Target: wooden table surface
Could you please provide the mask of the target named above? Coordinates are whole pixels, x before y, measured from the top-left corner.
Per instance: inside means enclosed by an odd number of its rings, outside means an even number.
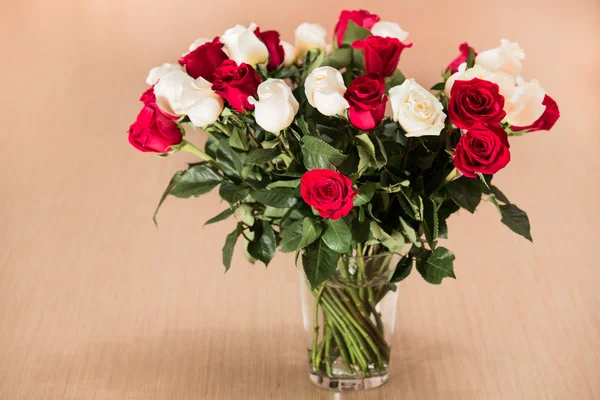
[[[138,100],[148,68],[175,59],[197,38],[216,35],[234,24],[255,21],[264,29],[278,29],[288,41],[298,23],[311,20],[332,28],[340,8],[367,8],[401,24],[416,45],[402,55],[402,71],[426,85],[435,83],[441,67],[455,55],[458,44],[466,39],[478,49],[495,47],[501,36],[517,41],[528,51],[523,75],[538,78],[561,107],[562,117],[553,132],[539,132],[512,141],[513,162],[495,178],[501,188],[531,216],[534,245],[506,230],[491,206],[452,218],[447,246],[457,254],[456,279],[435,288],[413,273],[401,286],[389,384],[375,391],[342,395],[349,399],[600,399],[600,265],[598,257],[600,137],[600,4],[597,0],[552,2],[511,0],[496,3],[473,0],[414,2],[304,0],[282,4],[266,0],[216,2],[193,0],[114,1],[72,0],[25,0],[0,3],[0,186],[0,400],[107,399],[329,399],[340,397],[310,385],[306,370],[297,273],[291,257],[279,254],[269,268],[249,265],[237,250],[232,269],[224,275],[219,251],[233,221],[203,228],[203,222],[225,208],[215,193],[191,200],[168,199],[159,217],[160,230],[155,229],[150,219],[161,191],[175,171],[192,159],[183,155],[163,159],[137,152],[127,144],[126,130],[140,108]]]

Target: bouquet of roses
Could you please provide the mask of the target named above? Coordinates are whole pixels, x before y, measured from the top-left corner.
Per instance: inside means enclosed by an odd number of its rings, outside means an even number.
[[[306,279],[326,315],[325,332],[316,333],[310,361],[316,371],[332,372],[326,351],[341,356],[348,371],[361,371],[367,377],[387,364],[389,352],[378,317],[377,302],[415,267],[426,281],[438,285],[445,277],[455,277],[452,252],[437,243],[448,235],[446,220],[461,208],[473,213],[483,198],[500,212],[501,222],[531,241],[529,218],[492,183],[493,175],[510,163],[510,137],[551,128],[559,117],[558,107],[536,80],[526,81],[520,75],[525,54],[518,44],[502,39],[499,47],[478,53],[465,43],[460,46],[460,55],[445,68],[442,80],[429,90],[401,74],[398,65],[402,53],[413,45],[406,42],[408,35],[398,24],[380,20],[379,16],[362,11],[342,11],[333,33],[333,46],[326,43],[327,30],[317,24],[303,23],[295,31],[295,45],[282,41],[278,32],[237,25],[211,40],[199,38],[177,62],[152,68],[146,81],[151,86],[142,96],[143,108],[129,131],[129,142],[139,150],[165,156],[187,150],[200,159],[172,177],[158,205],[168,196],[183,198],[199,196],[216,188],[227,206],[206,224],[234,217],[238,224],[225,240],[221,255],[226,269],[230,267],[235,243],[241,239],[246,259],[268,264],[278,250],[300,256]],[[401,260],[389,270],[382,287],[369,290],[360,285],[369,281],[361,258],[394,253],[401,254]],[[323,286],[337,275],[356,285],[345,292]],[[195,132],[206,139],[203,149],[185,139]],[[344,271],[343,258],[359,257],[358,267]],[[373,340],[369,343],[358,327],[362,327]]]

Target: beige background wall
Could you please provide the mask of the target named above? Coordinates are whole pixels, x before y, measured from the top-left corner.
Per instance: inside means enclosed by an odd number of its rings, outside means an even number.
[[[290,41],[294,27],[307,20],[332,28],[340,9],[364,7],[408,29],[415,46],[402,54],[402,71],[426,85],[436,83],[441,69],[456,53],[458,44],[467,39],[476,49],[495,47],[501,36],[517,41],[528,51],[523,75],[538,78],[561,107],[562,117],[552,132],[538,132],[512,142],[513,162],[495,178],[507,195],[530,214],[534,245],[516,236],[499,223],[495,209],[484,204],[475,216],[464,213],[451,220],[448,246],[457,254],[456,279],[434,288],[413,274],[401,288],[390,383],[375,392],[342,396],[351,399],[600,399],[600,337],[598,232],[600,117],[600,3],[595,0],[547,1],[343,1],[306,0],[293,2],[172,0],[132,1],[53,0],[0,1],[0,400],[99,399],[330,399],[333,395],[310,385],[305,372],[298,283],[291,257],[279,255],[269,268],[248,265],[238,251],[231,271],[224,276],[219,252],[232,221],[203,229],[204,221],[225,208],[214,194],[186,201],[168,199],[159,217],[160,230],[154,228],[150,218],[160,193],[173,173],[191,159],[184,155],[163,159],[139,153],[129,146],[125,132],[140,108],[138,100],[148,68],[175,59],[198,37],[214,36],[236,23],[257,22],[262,29],[277,29]]]

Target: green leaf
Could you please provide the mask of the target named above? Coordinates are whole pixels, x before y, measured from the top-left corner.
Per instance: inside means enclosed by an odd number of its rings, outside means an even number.
[[[341,69],[350,66],[352,62],[352,48],[344,47],[333,50],[327,57],[325,57],[321,66],[330,66],[336,69]]]
[[[403,186],[399,192],[398,198],[401,205],[407,215],[414,219],[419,221],[422,220],[422,213],[423,205],[422,200],[420,196],[410,196],[410,190]],[[417,202],[414,200],[417,199]]]
[[[491,188],[491,193],[500,201],[506,204],[510,204],[510,202],[508,198],[500,191],[500,189],[495,186],[492,185]]]
[[[242,232],[244,227],[239,223],[234,231],[227,235],[225,243],[222,249],[222,261],[225,267],[226,271],[230,268],[233,255],[234,248],[236,243],[239,236]]]
[[[417,269],[424,279],[431,284],[440,284],[444,278],[449,277],[456,279],[453,269],[453,262],[455,258],[454,254],[444,247],[438,247],[429,255],[427,259],[417,259]]]
[[[404,237],[399,231],[393,230],[391,235],[381,228],[375,221],[370,221],[370,229],[373,236],[376,239],[391,252],[399,252],[403,250],[404,244]]]
[[[410,183],[407,179],[403,181],[399,182],[389,186],[381,187],[381,189],[389,193],[396,193],[401,191],[403,187],[408,187]]]
[[[279,246],[279,251],[286,253],[298,251],[301,247],[300,244],[302,240],[303,232],[303,220],[299,220],[289,224],[281,227],[281,240]]]
[[[311,244],[321,236],[323,229],[319,221],[314,218],[304,218],[303,221],[302,238],[300,244],[300,248],[306,247]]]
[[[199,196],[208,192],[211,190],[223,181],[223,177],[213,168],[206,164],[196,165],[183,172],[183,173],[168,193],[179,198],[188,198],[192,196]]]
[[[304,65],[303,76],[302,75],[303,80],[315,69],[321,65],[325,57],[325,53],[317,49],[311,49],[305,54],[303,62]]]
[[[167,187],[162,194],[158,204],[153,215],[153,221],[156,227],[158,227],[156,217],[159,210],[162,204],[168,195],[171,190],[176,186],[184,172],[185,171],[177,171],[171,179]]]
[[[246,204],[241,204],[235,211],[235,216],[238,221],[248,226],[253,226],[255,222],[255,219],[252,211],[252,207],[250,205]]]
[[[360,206],[365,204],[371,201],[375,192],[375,183],[368,182],[361,186],[357,194],[353,200],[355,206]]]
[[[239,128],[232,129],[232,133],[229,139],[229,145],[233,148],[242,151],[248,151],[248,139],[246,134]]]
[[[369,240],[370,232],[370,220],[365,219],[361,222],[359,218],[354,218],[351,225],[352,235],[353,240],[358,243],[363,243]]]
[[[474,213],[481,200],[482,195],[481,184],[477,179],[473,179],[462,177],[448,183],[445,187],[449,195],[456,204],[472,213]]]
[[[424,203],[423,224],[424,231],[425,235],[430,247],[434,247],[435,242],[438,236],[438,231],[439,227],[438,222],[438,216],[435,202],[429,198],[425,198],[423,202]]]
[[[418,241],[416,231],[401,217],[400,216],[400,221],[402,229],[402,231],[411,243],[417,243]]]
[[[217,150],[216,156],[216,160],[219,164],[225,174],[230,177],[237,178],[241,177],[240,173],[241,173],[243,166],[241,155],[234,150],[232,148],[227,141],[223,139],[219,142],[219,146]]]
[[[205,222],[204,226],[211,224],[219,222],[224,220],[228,218],[232,215],[233,215],[236,209],[237,208],[228,208],[220,213],[216,216],[212,218]]]
[[[370,31],[367,29],[357,25],[355,22],[350,20],[348,24],[342,41],[344,45],[351,45],[357,40],[362,40],[367,37],[372,35]]]
[[[294,196],[294,190],[289,188],[278,187],[280,188],[267,188],[250,192],[253,198],[257,201],[267,206],[278,208],[289,208],[295,205],[298,200]]]
[[[225,181],[221,185],[219,189],[219,193],[220,197],[229,203],[232,204],[236,203],[242,200],[250,193],[250,189],[245,187],[241,187],[234,184],[230,182]]]
[[[412,269],[413,265],[413,258],[408,255],[404,255],[400,260],[397,265],[390,281],[392,283],[396,283],[401,281],[408,277]]]
[[[322,239],[329,248],[339,253],[346,253],[351,250],[352,238],[352,234],[350,229],[346,222],[342,219],[335,220],[327,220],[328,226],[323,234]]]
[[[359,176],[367,170],[371,164],[372,158],[367,149],[363,148],[365,147],[356,147],[359,159],[359,160],[357,168],[357,172],[358,176]]]
[[[300,179],[294,179],[296,180],[282,181],[276,181],[271,183],[266,186],[269,188],[277,188],[281,187],[290,188],[294,188],[294,189],[298,187],[300,183]]]
[[[474,48],[470,47],[469,48],[469,53],[466,61],[467,65],[467,68],[471,68],[474,66],[475,60],[475,55]]]
[[[307,170],[320,169],[331,169],[344,160],[346,156],[336,149],[319,139],[311,136],[304,136],[301,141],[305,144],[302,148],[303,160],[305,166]]]
[[[530,223],[527,214],[523,211],[513,204],[507,204],[498,206],[502,216],[501,222],[507,226],[514,232],[524,237],[530,241],[532,241],[530,230]]]
[[[438,91],[445,90],[445,87],[446,83],[444,82],[440,82],[438,83],[437,83],[433,86],[432,86],[430,90],[434,90]]]
[[[321,284],[330,278],[335,273],[340,254],[332,250],[325,244],[323,240],[318,240],[307,247],[302,256],[302,264],[311,289],[315,289]]]
[[[282,154],[280,150],[276,148],[266,149],[260,148],[258,149],[254,149],[250,151],[245,159],[245,163],[252,165],[261,165],[271,161],[279,155]]]
[[[392,76],[391,76],[386,84],[386,88],[389,90],[391,88],[402,84],[406,79],[405,77],[400,70],[396,69]]]
[[[276,251],[276,239],[274,231],[269,223],[265,221],[259,221],[255,227],[255,238],[248,244],[248,251],[251,256],[258,260],[262,261],[267,266],[274,256]]]

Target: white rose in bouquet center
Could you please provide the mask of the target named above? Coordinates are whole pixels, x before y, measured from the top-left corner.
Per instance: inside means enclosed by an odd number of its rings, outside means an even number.
[[[518,43],[511,42],[505,39],[501,39],[501,45],[497,48],[480,52],[475,59],[475,63],[487,69],[492,72],[505,72],[516,78],[520,76],[522,67],[522,61],[525,57],[525,53]]]
[[[156,103],[162,110],[170,114],[175,115],[188,116],[194,126],[203,127],[212,124],[217,120],[223,109],[223,101],[222,97],[213,92],[211,88],[212,84],[201,77],[194,79],[182,71],[172,71],[161,78],[154,88],[154,93],[156,97]]]
[[[322,114],[328,116],[339,115],[343,114],[346,109],[350,107],[344,96],[346,89],[341,73],[337,69],[327,66],[323,67],[319,67],[312,71],[305,81],[305,93],[309,104],[317,109]]]
[[[290,43],[286,41],[282,40],[281,39],[280,43],[284,50],[284,60],[283,64],[285,67],[289,67],[295,63],[296,59],[296,50],[294,46]]]
[[[178,64],[163,63],[162,65],[155,67],[150,70],[145,82],[149,85],[153,85],[157,83],[157,81],[165,75],[173,71],[183,71],[183,68]]]
[[[434,95],[420,85],[413,79],[407,79],[401,85],[393,87],[389,90],[390,100],[393,112],[393,119],[399,123],[406,132],[406,137],[435,136],[439,135],[444,126],[446,116],[443,110],[443,106]]]
[[[299,108],[299,103],[294,97],[290,88],[283,80],[270,78],[263,82],[259,85],[257,91],[259,100],[257,100],[253,97],[248,97],[248,103],[255,105],[254,116],[257,124],[267,131],[276,133],[290,126]]]
[[[324,51],[326,47],[326,40],[327,32],[325,28],[318,24],[304,23],[296,27],[295,36],[295,44],[298,55],[300,56],[310,49],[317,49]]]
[[[403,42],[409,37],[409,33],[401,29],[401,28],[397,23],[386,21],[377,21],[371,29],[372,34],[376,36],[384,37],[395,38]]]
[[[545,111],[546,106],[542,104],[545,97],[545,91],[536,79],[526,83],[522,78],[518,78],[512,96],[506,98],[504,109],[507,115],[504,120],[515,126],[529,126],[539,119]]]
[[[227,50],[226,52],[237,64],[244,63],[254,65],[267,62],[269,54],[266,45],[258,38],[254,32],[258,26],[252,22],[248,28],[238,25],[225,31],[220,38],[220,42],[224,44]]]

